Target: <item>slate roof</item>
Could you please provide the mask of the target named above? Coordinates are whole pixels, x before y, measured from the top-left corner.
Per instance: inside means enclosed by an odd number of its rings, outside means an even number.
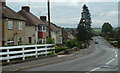
[[[50,29],[54,31],[59,31],[59,27],[51,22],[50,23]],[[48,27],[49,27],[48,22],[49,21],[42,21],[47,24],[44,24]]]
[[[10,8],[6,6],[2,6],[2,18],[7,18],[19,20],[26,20],[16,12],[11,9]]]
[[[35,26],[44,24],[45,26],[45,24],[42,20],[38,18],[30,12],[29,12],[25,10],[20,10],[18,13],[26,19],[26,24],[30,26],[35,25]]]

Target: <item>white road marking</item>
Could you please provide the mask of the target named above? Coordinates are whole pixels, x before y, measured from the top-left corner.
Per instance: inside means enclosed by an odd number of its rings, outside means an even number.
[[[117,54],[115,56],[117,59]]]
[[[115,52],[115,58],[114,58],[105,64],[108,64],[114,61],[117,56],[118,56],[116,51],[113,49],[113,52]]]
[[[114,50],[113,50],[115,53],[115,57],[117,57],[118,56],[116,51]]]
[[[87,73],[91,73],[89,72],[95,71],[99,69],[100,69],[100,67],[96,67],[98,68],[95,68],[90,71],[86,72]]]
[[[117,57],[118,56],[116,50],[115,53],[116,54],[115,57]]]
[[[106,63],[107,64],[109,64],[114,61],[117,56],[118,56],[116,51],[113,49],[113,52],[115,52],[115,58],[114,58]],[[95,71],[99,69],[100,69],[100,67],[96,67],[98,68],[95,68],[88,72],[86,73],[89,73],[93,71]]]
[[[91,70],[90,72],[95,71],[101,68],[99,67],[96,68]]]
[[[108,64],[114,61],[115,59],[114,57],[113,59],[106,63],[107,64]]]

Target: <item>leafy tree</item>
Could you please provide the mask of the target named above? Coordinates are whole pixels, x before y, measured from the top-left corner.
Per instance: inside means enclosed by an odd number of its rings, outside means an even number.
[[[102,27],[102,33],[112,33],[113,32],[113,28],[111,24],[109,23],[107,23],[105,22]]]
[[[102,27],[102,31],[101,29],[103,36],[108,37],[114,37],[114,33],[115,33],[111,24],[107,22],[105,22]]]
[[[87,42],[85,41],[89,40],[92,36],[91,30],[92,32],[91,25],[92,21],[91,20],[91,14],[90,14],[87,6],[85,4],[83,7],[83,12],[81,14],[81,19],[78,25],[77,30],[78,31],[77,36],[78,41]]]

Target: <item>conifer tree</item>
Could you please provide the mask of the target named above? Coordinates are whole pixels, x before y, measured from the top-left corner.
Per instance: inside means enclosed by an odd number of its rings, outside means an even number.
[[[81,14],[81,19],[78,25],[77,30],[78,30],[77,37],[78,41],[82,41],[83,42],[87,41],[91,39],[92,35],[91,30],[92,32],[91,25],[92,21],[91,20],[91,14],[90,14],[87,6],[85,4],[83,7],[83,10]]]

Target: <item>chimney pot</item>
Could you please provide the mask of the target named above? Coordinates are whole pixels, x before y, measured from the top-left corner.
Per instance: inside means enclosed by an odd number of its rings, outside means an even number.
[[[40,16],[40,18],[42,21],[46,21],[46,16]]]
[[[28,6],[23,6],[22,9],[23,10],[30,12],[30,7]]]
[[[2,6],[6,6],[6,0],[2,0]]]

